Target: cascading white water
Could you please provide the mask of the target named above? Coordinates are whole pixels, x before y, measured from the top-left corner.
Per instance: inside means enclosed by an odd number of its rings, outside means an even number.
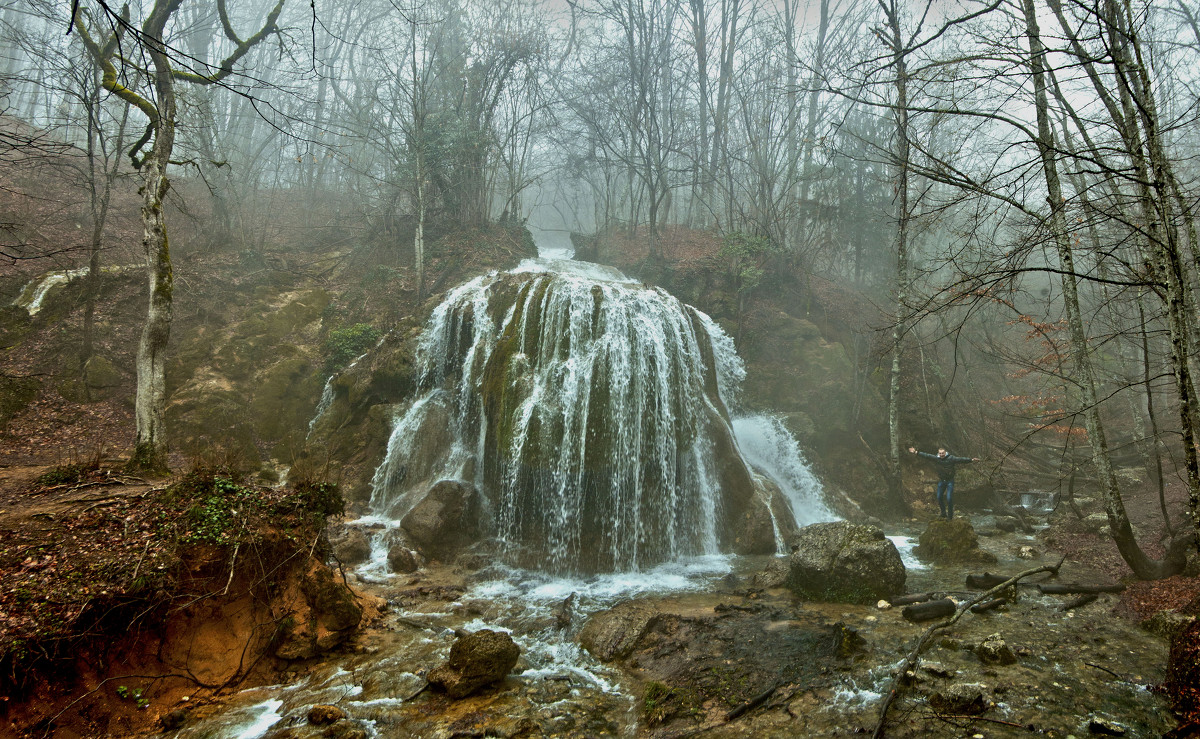
[[[730,339],[709,317],[663,291],[631,280],[612,268],[573,261],[528,260],[512,271],[479,277],[451,291],[430,318],[418,348],[419,392],[396,418],[385,459],[373,477],[372,507],[380,518],[395,520],[407,514],[431,482],[448,478],[472,481],[484,497],[491,531],[514,562],[558,573],[639,570],[680,557],[734,550],[763,551],[738,528],[760,511],[768,519],[807,503],[815,485],[796,476],[780,480],[787,502],[770,499],[771,493],[755,481],[736,443],[727,406],[733,403],[745,371]],[[769,476],[786,467],[755,463]],[[778,533],[765,550],[775,550]]]
[[[809,467],[797,442],[777,416],[758,414],[735,417],[733,427],[741,454],[750,465],[776,482],[787,499],[795,515],[797,525],[801,526],[839,519],[822,501],[822,486]]]

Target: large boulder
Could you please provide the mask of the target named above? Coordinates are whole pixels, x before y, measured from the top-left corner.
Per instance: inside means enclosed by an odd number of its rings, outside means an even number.
[[[767,477],[755,474],[753,478],[754,496],[734,524],[732,548],[735,553],[745,555],[769,555],[777,553],[776,536],[780,536],[785,541],[794,536],[797,531],[795,519],[788,502],[779,486]]]
[[[606,662],[628,656],[659,612],[655,607],[636,601],[625,601],[611,609],[594,614],[588,621],[580,632],[579,639],[582,646],[596,658]]]
[[[814,600],[868,604],[903,592],[906,572],[899,553],[894,544],[876,527],[840,521],[815,524],[802,528],[793,539],[793,553],[790,558],[787,586],[799,596]]]
[[[956,518],[951,520],[936,520],[930,523],[926,530],[921,534],[914,552],[921,559],[935,563],[993,564],[997,561],[995,556],[979,548],[977,536],[971,524],[963,518]]]
[[[514,667],[520,655],[520,650],[508,633],[485,629],[460,637],[451,648],[449,660],[429,672],[427,679],[431,685],[444,690],[451,698],[459,699],[468,696],[489,685],[503,680]]]
[[[425,558],[448,562],[464,549],[477,541],[482,529],[482,507],[479,493],[471,483],[457,480],[443,480],[433,485],[421,501],[402,519],[401,528],[408,538]]]
[[[334,554],[340,564],[347,566],[352,566],[360,564],[370,558],[371,552],[371,542],[366,532],[360,528],[354,527],[343,527],[329,532],[330,543],[333,547]]]

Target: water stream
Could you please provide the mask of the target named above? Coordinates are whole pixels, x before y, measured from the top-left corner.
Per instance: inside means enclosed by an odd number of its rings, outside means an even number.
[[[622,673],[593,659],[578,645],[578,632],[589,615],[635,596],[670,602],[688,612],[709,614],[729,597],[728,583],[744,582],[771,557],[733,555],[723,546],[719,515],[728,505],[713,449],[725,442],[749,476],[769,478],[777,487],[796,526],[836,518],[823,503],[821,487],[781,420],[766,414],[738,414],[737,389],[744,371],[729,338],[705,315],[605,267],[566,260],[562,245],[556,259],[529,260],[511,272],[481,277],[455,289],[435,312],[420,343],[420,390],[399,406],[386,454],[373,479],[372,514],[356,522],[378,530],[371,559],[349,574],[350,582],[389,603],[381,625],[367,630],[351,652],[329,656],[288,684],[257,688],[234,695],[216,714],[192,723],[175,736],[210,739],[322,736],[305,718],[313,704],[333,703],[368,737],[451,737],[454,727],[488,713],[497,736],[518,731],[504,720],[533,719],[544,736],[634,736],[639,730],[639,701]],[[387,565],[388,540],[429,482],[444,478],[473,481],[487,501],[494,538],[509,551],[537,551],[538,558],[498,557],[482,570],[468,574],[449,565],[432,565],[413,575],[393,575]],[[893,664],[917,627],[867,606],[789,604],[861,629],[879,652],[859,669],[825,689],[823,702],[803,718],[811,736],[826,736],[870,721]],[[423,690],[424,672],[445,659],[458,629],[508,631],[523,653],[505,689],[486,699],[437,703]],[[915,530],[892,535],[909,572],[909,589],[960,588],[962,569],[929,568],[912,556]],[[1008,638],[1044,638],[1043,622],[996,615]],[[1140,687],[1116,686],[1111,705],[1138,705]],[[1024,722],[1042,703],[1021,707],[1014,696],[1004,715]],[[1154,648],[1140,643],[1128,669],[1154,658]],[[1006,555],[998,567],[1029,566]],[[1053,628],[1068,619],[1046,615]],[[1056,603],[1033,604],[1050,614]],[[597,446],[606,452],[600,459],[588,456]]]

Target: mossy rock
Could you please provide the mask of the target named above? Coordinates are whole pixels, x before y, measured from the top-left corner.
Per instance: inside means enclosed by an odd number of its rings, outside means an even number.
[[[913,552],[923,560],[937,563],[965,563],[992,564],[997,561],[995,556],[979,548],[976,534],[970,523],[961,517],[950,520],[938,520],[931,522],[925,531],[920,535],[918,545]]]
[[[316,399],[320,392],[319,378],[313,365],[304,357],[291,357],[276,363],[257,377],[250,406],[254,420],[254,429],[258,436],[265,441],[278,441],[290,432],[304,433]]]
[[[13,378],[0,375],[0,430],[5,429],[9,421],[16,415],[27,407],[37,396],[39,385],[38,380],[31,378]]]
[[[173,446],[186,454],[195,455],[211,452],[215,448],[220,448],[236,458],[240,457],[258,469],[260,456],[255,443],[255,436],[247,399],[235,391],[221,378],[214,377],[191,385],[172,396],[166,410],[166,419]]]
[[[18,345],[32,329],[33,323],[26,310],[18,306],[8,305],[0,307],[0,349],[5,349]]]

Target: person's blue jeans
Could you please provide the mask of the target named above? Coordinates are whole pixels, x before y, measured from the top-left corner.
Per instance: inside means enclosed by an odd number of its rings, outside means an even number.
[[[954,485],[954,480],[939,480],[936,491],[937,500],[943,517],[950,520],[953,516],[953,502],[952,497]]]

